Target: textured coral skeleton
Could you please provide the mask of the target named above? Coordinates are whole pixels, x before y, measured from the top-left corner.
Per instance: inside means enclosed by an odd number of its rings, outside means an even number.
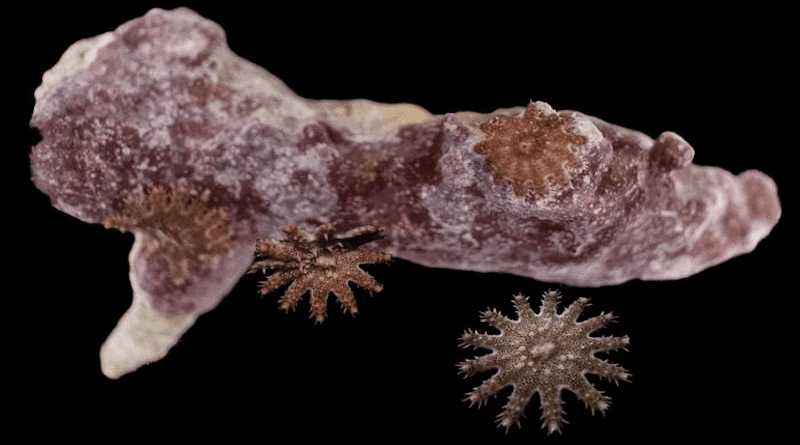
[[[387,104],[366,100],[317,100],[300,97],[272,73],[236,55],[227,45],[222,27],[186,8],[169,11],[156,9],[107,33],[74,43],[38,86],[31,123],[43,137],[31,153],[32,180],[57,208],[87,223],[101,223],[133,232],[136,240],[129,256],[132,303],[100,350],[101,370],[114,379],[164,357],[200,315],[215,308],[253,264],[253,244],[258,237],[280,238],[280,227],[331,223],[341,230],[380,226],[388,236],[374,241],[376,249],[423,266],[473,271],[509,273],[542,281],[593,287],[613,285],[635,279],[666,280],[685,278],[755,248],[782,216],[775,181],[752,169],[736,175],[719,168],[693,165],[694,147],[669,130],[655,138],[576,111],[557,110],[542,101],[486,113],[457,111],[436,115],[414,104]],[[312,315],[324,319],[327,294],[334,291],[346,310],[356,311],[349,280],[374,292],[381,287],[358,266],[387,258],[356,248],[372,235],[339,233],[327,228],[309,235],[298,231],[287,242],[262,242],[259,270],[277,269],[262,286],[262,292],[294,280],[280,303],[292,308],[307,290],[311,295]],[[531,353],[541,358],[555,352],[546,344]],[[592,406],[601,410],[607,402],[602,399]]]
[[[569,389],[587,404],[590,410],[604,413],[611,400],[592,385],[585,377],[588,372],[616,381],[628,381],[629,373],[619,366],[594,356],[595,352],[609,351],[627,347],[629,337],[592,337],[590,334],[613,320],[613,314],[603,314],[578,322],[579,316],[589,300],[581,298],[573,302],[561,314],[557,313],[557,305],[560,294],[556,290],[543,293],[540,311],[535,314],[524,295],[515,295],[514,302],[518,318],[514,321],[493,310],[486,310],[481,319],[499,330],[499,334],[478,333],[468,330],[461,337],[463,347],[473,346],[493,350],[490,354],[467,360],[459,365],[460,371],[468,376],[481,371],[498,369],[494,375],[468,394],[467,400],[480,406],[504,387],[512,385],[513,391],[504,410],[498,417],[499,426],[509,428],[519,420],[534,393],[538,393],[542,410],[543,428],[547,428],[548,434],[559,431],[564,422],[561,395],[562,389]]]
[[[288,282],[293,282],[280,299],[280,307],[285,310],[294,309],[304,293],[310,293],[311,315],[318,324],[325,320],[327,312],[327,298],[330,292],[336,295],[344,310],[354,314],[358,312],[356,300],[347,282],[352,282],[372,292],[379,292],[383,288],[372,276],[360,268],[361,264],[386,263],[392,256],[384,252],[362,249],[359,246],[382,237],[382,231],[372,227],[365,227],[345,232],[336,231],[333,225],[329,224],[318,227],[311,235],[298,226],[290,226],[283,229],[289,240],[282,241],[258,239],[256,249],[256,256],[260,259],[251,267],[250,272],[276,270],[260,287],[261,294],[266,295]]]

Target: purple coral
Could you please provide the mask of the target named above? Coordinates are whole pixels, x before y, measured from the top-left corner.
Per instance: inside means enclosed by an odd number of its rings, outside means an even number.
[[[212,267],[190,267],[180,286],[153,286],[150,278],[164,270],[163,262],[145,260],[157,231],[134,230],[137,240],[130,256],[134,303],[155,311],[150,320],[169,321],[163,309],[178,301],[184,329],[200,314],[216,306],[249,267],[255,237],[276,237],[280,227],[332,224],[344,230],[367,226],[383,227],[387,236],[374,242],[381,251],[424,265],[466,270],[503,272],[574,285],[603,286],[635,279],[678,279],[752,250],[770,231],[782,214],[774,181],[757,170],[735,176],[720,169],[692,165],[694,149],[677,134],[666,132],[655,139],[577,112],[558,111],[543,102],[487,113],[459,112],[434,115],[416,105],[382,104],[366,100],[310,100],[297,96],[281,80],[230,51],[220,26],[183,7],[172,11],[155,9],[107,34],[75,43],[43,78],[31,121],[44,138],[30,153],[34,184],[50,197],[54,206],[86,222],[101,222],[123,211],[130,196],[142,197],[155,187],[204,196],[204,206],[224,212],[235,234],[226,255],[215,255]],[[141,324],[132,317],[116,345],[139,344],[142,357],[127,364],[126,372],[165,353],[182,329],[157,338],[170,339],[154,349],[145,341],[158,336],[134,332]],[[178,234],[180,222],[175,221],[159,230]],[[512,162],[501,155],[513,143]],[[132,352],[119,347],[117,358]],[[170,252],[192,251],[182,246]]]
[[[628,381],[629,375],[623,368],[596,357],[594,353],[624,348],[630,343],[628,337],[593,337],[589,335],[614,319],[612,314],[603,314],[578,322],[579,317],[588,300],[581,297],[559,314],[556,308],[560,295],[556,290],[543,293],[540,311],[535,314],[524,295],[515,295],[514,302],[518,318],[514,321],[493,310],[486,310],[481,319],[499,330],[499,334],[484,334],[468,331],[462,335],[462,345],[491,349],[490,354],[467,360],[459,365],[461,371],[467,375],[496,368],[496,373],[467,396],[470,403],[482,404],[490,397],[506,386],[513,385],[513,391],[503,412],[498,418],[499,425],[508,428],[519,420],[534,393],[538,393],[542,409],[543,428],[547,428],[549,434],[559,430],[564,422],[561,397],[562,389],[568,389],[585,402],[592,411],[605,412],[611,400],[595,388],[585,377],[588,372],[616,381]]]
[[[243,236],[274,236],[280,226],[331,223],[344,230],[370,225],[384,228],[387,236],[376,245],[393,255],[429,266],[484,271],[500,271],[581,286],[611,285],[634,279],[673,279],[685,277],[754,248],[781,216],[774,181],[758,171],[747,171],[736,177],[725,171],[690,164],[695,150],[675,133],[666,132],[656,139],[577,112],[559,111],[542,102],[486,114],[459,112],[436,116],[419,107],[362,101],[303,100],[270,74],[231,53],[221,27],[186,9],[166,11],[156,9],[108,34],[78,43],[46,77],[38,91],[32,123],[42,130],[43,140],[31,153],[35,184],[50,196],[55,206],[86,221],[101,221],[120,208],[126,196],[157,186],[209,192],[209,205],[224,208]]]

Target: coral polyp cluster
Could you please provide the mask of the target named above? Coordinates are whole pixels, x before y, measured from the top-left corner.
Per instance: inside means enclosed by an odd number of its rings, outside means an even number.
[[[522,196],[532,190],[541,195],[547,196],[550,192],[571,186],[571,175],[581,171],[586,167],[575,148],[588,142],[588,137],[578,134],[574,124],[574,118],[561,115],[544,102],[532,102],[525,110],[522,116],[516,117],[498,114],[479,125],[480,130],[486,134],[486,139],[475,145],[474,151],[486,157],[486,169],[492,173],[496,184],[510,183],[516,195]]]
[[[588,335],[612,321],[612,314],[604,314],[582,321],[576,321],[589,300],[581,297],[559,314],[556,309],[560,294],[556,291],[544,292],[540,312],[534,313],[525,296],[515,295],[514,302],[518,318],[514,321],[493,310],[486,310],[481,319],[499,330],[499,334],[482,334],[467,330],[461,337],[462,345],[491,349],[490,354],[467,360],[459,365],[461,371],[468,376],[481,371],[498,369],[494,375],[468,394],[467,400],[480,405],[503,388],[510,385],[514,388],[502,414],[498,417],[499,425],[508,428],[519,420],[534,393],[538,393],[543,411],[542,418],[549,434],[559,430],[564,422],[561,397],[561,389],[569,389],[585,402],[592,411],[605,412],[611,400],[595,388],[585,377],[588,372],[616,381],[628,381],[629,375],[623,368],[594,356],[596,352],[625,348],[629,342],[629,337],[593,337]]]
[[[358,310],[354,295],[347,283],[353,282],[372,292],[379,292],[383,288],[372,276],[359,267],[364,264],[386,263],[392,256],[382,251],[359,249],[360,245],[380,238],[383,232],[369,226],[346,232],[339,232],[331,224],[318,227],[311,235],[296,225],[282,229],[289,238],[284,241],[258,239],[256,247],[256,255],[258,259],[251,268],[251,272],[272,270],[276,270],[260,287],[261,294],[266,295],[288,282],[293,282],[280,299],[280,307],[285,310],[293,309],[305,292],[310,293],[311,313],[317,323],[323,322],[327,314],[327,298],[329,293],[334,293],[345,311],[355,314]]]
[[[121,212],[104,218],[103,224],[108,228],[114,228],[124,231],[140,231],[148,235],[141,251],[147,262],[153,265],[159,263],[166,267],[170,278],[175,285],[182,285],[199,270],[213,267],[215,258],[228,252],[235,232],[223,208],[208,206],[208,193],[194,196],[185,189],[168,190],[160,186],[154,186],[144,196],[130,195],[124,199],[124,205]]]

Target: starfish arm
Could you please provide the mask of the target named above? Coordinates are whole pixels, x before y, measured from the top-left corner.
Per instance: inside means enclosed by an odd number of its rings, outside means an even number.
[[[544,389],[539,391],[541,402],[543,426],[542,427],[547,429],[549,435],[556,431],[560,432],[561,425],[568,422],[564,421],[560,390],[552,385],[546,385]]]
[[[302,296],[309,288],[309,280],[305,277],[300,277],[293,282],[286,291],[279,299],[279,307],[284,310],[294,309]]]
[[[589,343],[591,350],[595,352],[608,351],[619,349],[624,349],[629,343],[629,337],[625,336],[623,337],[606,337],[594,338],[590,337],[591,342]]]
[[[593,415],[596,409],[602,413],[608,408],[611,399],[599,391],[583,376],[582,378],[576,379],[568,389],[574,393],[578,398],[582,399],[591,410]]]
[[[499,335],[495,335],[483,334],[472,331],[466,331],[461,338],[462,342],[461,345],[465,347],[470,346],[479,347],[492,350],[495,350],[503,344],[502,340]]]
[[[327,301],[329,293],[330,293],[329,288],[321,286],[315,286],[310,288],[311,299],[310,297],[311,311],[311,316],[315,319],[315,323],[319,323],[323,322],[327,315]]]
[[[293,247],[278,241],[258,239],[255,252],[257,256],[267,258],[278,259],[284,261],[294,260],[298,258],[297,252]]]
[[[498,367],[499,358],[498,354],[489,354],[472,359],[467,359],[459,365],[460,371],[465,374],[468,375]]]
[[[519,320],[522,321],[535,320],[537,316],[533,311],[528,301],[527,297],[521,294],[518,294],[513,297],[513,303]]]
[[[291,271],[277,271],[271,275],[264,281],[260,283],[260,292],[262,296],[267,294],[275,290],[286,283],[296,278],[296,274]]]
[[[391,259],[391,255],[387,253],[381,251],[367,250],[356,250],[352,251],[349,251],[350,257],[351,256],[356,264],[363,264],[384,263]]]
[[[250,267],[249,271],[250,273],[261,272],[266,274],[267,270],[280,269],[286,267],[286,262],[281,260],[269,258],[257,261]]]
[[[570,323],[575,323],[585,307],[589,304],[589,300],[585,298],[579,298],[569,305],[561,315],[564,320]]]
[[[587,360],[583,372],[597,375],[615,381],[619,380],[628,381],[629,373],[622,367],[594,357],[592,360]]]
[[[490,324],[496,328],[501,331],[501,333],[510,331],[515,327],[515,323],[511,320],[507,318],[494,309],[489,309],[491,310],[484,311],[482,315],[482,321],[486,322]]]
[[[345,281],[351,281],[363,288],[373,292],[379,292],[382,290],[382,286],[373,276],[356,266],[346,271],[345,276]]]
[[[480,406],[490,397],[496,394],[500,390],[509,384],[504,373],[500,371],[493,376],[474,389],[469,395],[467,400],[469,400],[471,405],[476,403]]]
[[[560,296],[559,292],[555,291],[548,291],[543,294],[543,299],[538,316],[544,318],[552,318],[556,316],[556,307],[558,300]]]
[[[336,296],[341,305],[344,310],[354,314],[358,312],[356,301],[352,291],[346,281],[342,280],[340,281],[336,281],[331,289]]]
[[[613,314],[609,313],[604,313],[598,316],[593,317],[577,324],[579,330],[582,334],[587,335],[592,332],[606,325],[614,320]]]
[[[513,424],[518,424],[520,419],[534,392],[532,389],[526,386],[515,386],[515,387],[503,411],[498,417],[500,426],[506,427],[507,431]]]

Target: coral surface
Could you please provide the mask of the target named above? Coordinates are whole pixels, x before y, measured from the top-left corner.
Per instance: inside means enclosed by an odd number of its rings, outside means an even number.
[[[333,224],[343,232],[365,226],[382,227],[386,236],[374,242],[377,249],[427,266],[510,273],[578,286],[605,286],[633,279],[678,279],[752,250],[768,234],[781,215],[775,182],[756,170],[735,175],[717,168],[692,165],[694,149],[675,133],[665,132],[656,139],[577,112],[555,110],[543,102],[486,114],[463,112],[434,115],[413,104],[380,104],[366,100],[312,100],[299,97],[275,76],[236,55],[227,46],[222,28],[189,10],[181,8],[171,11],[156,9],[107,33],[75,43],[43,77],[31,121],[44,138],[31,152],[33,180],[55,207],[88,223],[108,222],[134,233],[137,240],[130,257],[134,301],[157,309],[144,325],[133,321],[125,326],[150,326],[158,316],[192,319],[215,306],[249,268],[256,237],[279,238],[281,227]],[[225,218],[227,252],[193,260],[182,254],[179,263],[162,261],[180,252],[207,255],[206,247],[179,245],[196,239],[182,237],[183,217],[169,217],[140,228],[113,215],[130,215],[132,199],[142,199],[154,189],[185,193]],[[129,371],[162,355],[142,346],[139,359],[127,362]],[[174,332],[163,335],[162,349],[178,340]],[[152,261],[155,242],[168,253]]]
[[[591,333],[613,320],[612,314],[604,314],[578,322],[579,317],[588,300],[584,298],[578,299],[559,314],[556,309],[560,294],[556,291],[544,292],[539,313],[534,313],[525,296],[515,295],[514,301],[518,318],[514,321],[493,310],[483,312],[483,320],[499,330],[500,334],[480,334],[473,331],[464,332],[461,345],[490,349],[492,353],[460,363],[460,370],[467,375],[491,369],[498,369],[495,374],[469,394],[467,401],[481,404],[504,387],[512,385],[513,390],[502,414],[498,417],[499,425],[508,428],[519,420],[534,393],[538,393],[542,409],[543,426],[550,433],[558,431],[564,422],[561,395],[562,389],[569,389],[593,411],[605,412],[611,400],[595,388],[585,377],[588,372],[616,381],[628,381],[629,374],[622,368],[594,356],[596,352],[608,351],[626,347],[629,342],[628,337],[590,337]]]

